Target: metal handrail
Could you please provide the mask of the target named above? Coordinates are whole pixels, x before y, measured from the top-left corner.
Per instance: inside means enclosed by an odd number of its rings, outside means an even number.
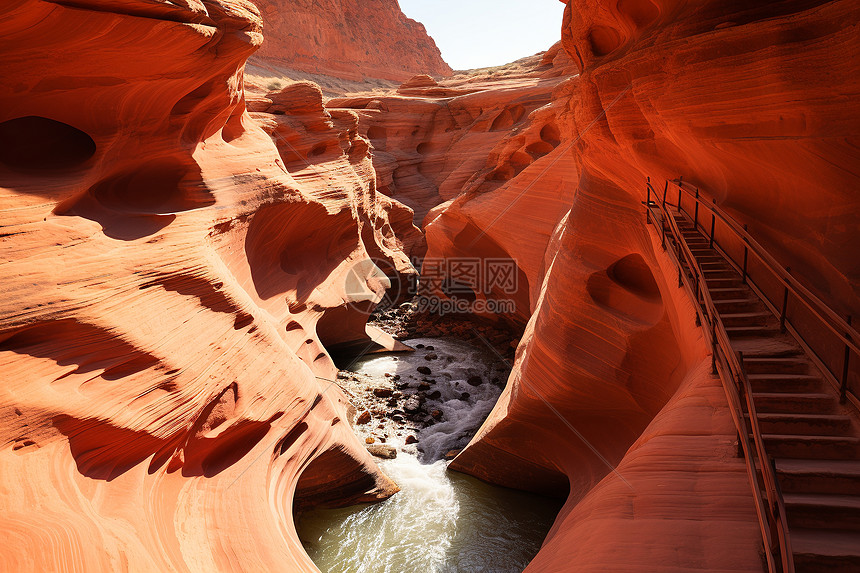
[[[666,248],[666,231],[672,232],[678,252],[667,249],[679,267],[679,286],[686,284],[696,302],[699,322],[703,317],[711,328],[705,329],[712,351],[712,369],[715,374],[719,373],[729,402],[731,414],[739,435],[739,445],[744,455],[748,475],[754,496],[756,511],[764,545],[768,571],[775,573],[794,573],[794,564],[783,499],[776,476],[773,459],[767,454],[754,403],[750,384],[744,368],[742,353],[735,354],[728,334],[705,283],[704,274],[667,207],[668,202],[655,203],[650,200],[652,191],[657,196],[649,180],[646,206],[647,222],[651,223],[652,209],[657,208],[660,212],[664,248]],[[756,459],[760,468],[765,491],[763,497],[758,485]],[[685,265],[693,276],[688,278],[684,271]],[[749,429],[746,423],[749,414]]]
[[[770,301],[760,288],[755,289],[768,305],[780,313],[780,323],[783,330],[787,325],[787,307],[790,295],[805,306],[819,322],[835,335],[845,349],[842,366],[842,371],[838,377],[825,360],[820,359],[800,332],[793,328],[793,332],[800,340],[806,349],[810,350],[815,356],[819,365],[823,366],[840,391],[840,401],[844,403],[850,391],[848,385],[849,365],[851,354],[860,355],[860,333],[851,325],[851,317],[843,318],[795,278],[788,268],[784,267],[750,234],[745,226],[740,224],[718,206],[715,199],[708,201],[702,196],[697,188],[680,179],[667,181],[663,196],[665,201],[669,183],[678,188],[678,202],[675,206],[680,212],[684,212],[681,200],[682,192],[695,202],[693,218],[695,227],[699,226],[699,206],[703,207],[712,214],[710,240],[713,247],[714,224],[717,217],[744,243],[744,258],[742,270],[745,282],[747,282],[748,253],[752,252],[780,282],[784,289],[781,311],[777,308],[777,303]],[[737,269],[741,266],[721,249],[723,253]],[[858,397],[852,396],[856,405]],[[649,183],[650,191],[656,193]]]

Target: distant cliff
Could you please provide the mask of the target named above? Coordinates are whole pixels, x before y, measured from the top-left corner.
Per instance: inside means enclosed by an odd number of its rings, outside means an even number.
[[[444,61],[438,48],[422,24],[408,18],[402,13],[397,0],[256,0],[264,20],[265,42],[253,60],[307,72],[358,81],[368,78],[402,81],[419,72],[438,76],[449,75],[452,70]]]

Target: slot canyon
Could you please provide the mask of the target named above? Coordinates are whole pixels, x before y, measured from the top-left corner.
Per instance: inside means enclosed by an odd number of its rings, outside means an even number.
[[[850,317],[860,315],[860,6],[855,0],[567,0],[543,51],[500,66],[454,71],[424,25],[406,16],[397,0],[5,0],[0,27],[0,571],[130,572],[657,572],[860,571],[860,337]]]

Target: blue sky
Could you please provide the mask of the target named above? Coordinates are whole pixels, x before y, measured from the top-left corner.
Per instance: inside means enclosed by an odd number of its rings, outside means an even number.
[[[399,0],[402,11],[409,17],[423,23],[439,47],[446,62],[455,70],[494,66],[504,64],[547,49],[560,39],[564,4],[558,0]]]

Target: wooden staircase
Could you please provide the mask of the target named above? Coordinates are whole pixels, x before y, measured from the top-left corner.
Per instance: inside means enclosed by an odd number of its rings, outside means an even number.
[[[735,351],[742,352],[744,368],[750,383],[757,418],[768,455],[774,458],[777,480],[782,492],[795,568],[799,572],[837,571],[841,572],[860,571],[860,429],[856,409],[840,405],[838,393],[827,383],[798,342],[781,328],[780,322],[745,282],[741,274],[711,245],[711,241],[697,230],[687,215],[673,210],[672,214],[685,242],[698,264],[710,295]],[[687,268],[688,280],[696,280]]]

